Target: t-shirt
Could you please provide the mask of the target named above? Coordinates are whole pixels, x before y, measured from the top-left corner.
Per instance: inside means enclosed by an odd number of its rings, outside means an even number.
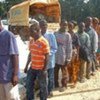
[[[31,53],[31,65],[32,69],[41,70],[43,69],[44,65],[45,58],[45,54],[49,53],[50,51],[50,49],[48,41],[42,36],[37,40],[35,42],[34,39],[31,40],[29,44],[29,48]]]
[[[18,50],[16,40],[14,36],[11,32],[8,31],[3,29],[0,33],[0,83],[7,83],[11,81],[13,72],[13,68],[11,59],[11,55],[16,55],[17,54],[18,56]]]

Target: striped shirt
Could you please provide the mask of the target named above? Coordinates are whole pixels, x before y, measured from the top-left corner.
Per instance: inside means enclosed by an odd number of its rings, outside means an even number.
[[[31,65],[32,69],[40,70],[38,69],[42,70],[44,68],[45,54],[49,53],[50,50],[48,42],[42,35],[38,40],[35,41],[32,39],[29,44],[29,48],[31,53]]]

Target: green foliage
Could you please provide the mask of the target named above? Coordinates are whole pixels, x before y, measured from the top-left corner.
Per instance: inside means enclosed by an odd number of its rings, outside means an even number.
[[[100,0],[89,0],[89,1],[85,3],[84,0],[59,0],[59,1],[61,5],[62,10],[61,8],[62,15],[61,13],[62,17],[62,19],[73,20],[81,21],[84,20],[85,17],[90,16],[95,16],[100,18]]]
[[[16,4],[23,2],[21,1],[26,1],[24,0],[5,0],[4,2],[0,2],[0,17],[1,15],[3,19],[4,18],[7,17],[7,13],[11,7],[15,5]]]
[[[73,20],[82,21],[85,17],[90,16],[95,16],[100,18],[100,0],[89,0],[89,2],[85,3],[84,4],[84,0],[59,0],[59,1],[61,5],[61,17],[62,19]],[[6,15],[8,11],[12,6],[21,2],[26,1],[24,0],[5,0],[5,2],[0,2],[0,16],[2,16],[6,17]]]
[[[5,2],[8,6],[7,5],[8,9],[14,5],[15,5],[22,2],[23,1],[25,0],[5,0]]]

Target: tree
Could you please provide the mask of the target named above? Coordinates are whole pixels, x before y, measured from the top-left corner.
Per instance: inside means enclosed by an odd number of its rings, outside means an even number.
[[[4,3],[2,2],[0,2],[0,16],[1,18],[4,14],[5,9],[4,8]]]
[[[59,0],[59,1],[61,5],[62,10],[61,8],[62,14],[62,18],[69,20],[73,20],[71,19],[77,20],[78,17],[82,17],[81,14],[81,13],[83,9],[84,8],[82,8],[84,3],[83,0]]]
[[[99,3],[100,5],[100,0],[88,0],[88,2],[85,2],[85,0],[59,0],[59,1],[61,5],[62,19],[73,20],[82,21],[83,20],[88,16],[95,16],[100,18],[100,8]]]
[[[5,4],[7,5],[6,8],[7,11],[13,6],[26,0],[5,0]]]
[[[0,2],[0,16],[4,17],[3,18],[7,17],[7,13],[11,7],[17,4],[22,2],[23,1],[25,0],[5,0],[4,2]]]

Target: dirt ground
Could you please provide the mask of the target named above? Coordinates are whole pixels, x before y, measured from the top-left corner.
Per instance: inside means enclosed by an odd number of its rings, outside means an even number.
[[[100,100],[100,71],[97,71],[95,76],[91,76],[91,79],[85,81],[87,82],[83,83],[80,83],[78,82],[75,88],[71,88],[70,85],[69,83],[67,90],[66,88],[66,91],[62,92],[59,92],[59,88],[58,90],[54,90],[53,95],[55,95],[51,98],[48,98],[48,100]]]

